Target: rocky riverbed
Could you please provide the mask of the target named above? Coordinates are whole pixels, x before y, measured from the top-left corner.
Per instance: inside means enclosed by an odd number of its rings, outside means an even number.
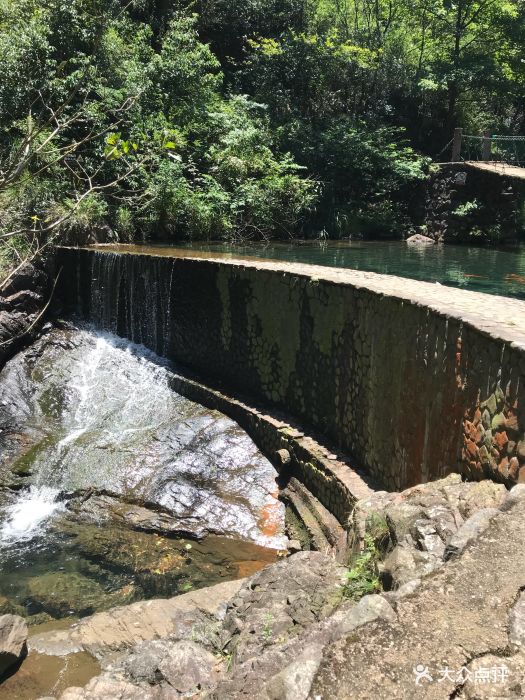
[[[381,493],[356,505],[354,527],[356,549],[347,567],[321,552],[301,552],[269,566],[245,580],[228,582],[166,600],[143,601],[88,617],[63,630],[36,632],[28,639],[29,657],[69,659],[86,653],[100,668],[87,684],[52,693],[42,688],[42,696],[71,700],[163,700],[188,697],[218,700],[250,697],[265,700],[305,700],[309,698],[431,698],[446,700],[451,697],[473,700],[524,697],[525,600],[522,591],[525,585],[524,534],[525,485],[517,485],[511,492],[490,482],[466,483],[454,476],[396,494]],[[353,574],[364,553],[356,544],[360,539],[384,550],[376,562],[381,584],[392,589],[356,596]],[[507,669],[489,682],[481,682],[481,668]],[[24,697],[14,675],[3,687],[17,698]],[[422,688],[414,669],[419,663],[427,669]],[[398,557],[394,552],[402,546],[411,557]],[[418,551],[425,565],[413,566]],[[397,556],[396,575],[388,560]],[[448,674],[439,676],[439,669],[448,668]],[[435,560],[429,567],[429,550]]]
[[[32,623],[75,615],[85,615],[146,597],[173,595],[216,582],[247,576],[274,559],[287,546],[284,534],[284,506],[279,502],[275,469],[238,425],[223,415],[185,399],[170,388],[170,368],[152,353],[115,337],[66,325],[50,330],[7,364],[0,376],[0,613],[23,614]]]

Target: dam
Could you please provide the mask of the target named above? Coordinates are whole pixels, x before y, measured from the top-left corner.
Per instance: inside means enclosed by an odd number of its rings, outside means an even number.
[[[352,270],[332,269],[289,263],[211,259],[157,255],[154,248],[142,254],[126,253],[126,246],[95,249],[61,249],[62,289],[67,308],[100,327],[139,342],[197,374],[205,381],[287,413],[351,458],[359,469],[382,488],[402,489],[458,471],[471,479],[491,478],[510,485],[519,481],[525,462],[525,319],[522,301],[488,296],[417,281]]]
[[[380,669],[385,697],[420,698],[412,672],[422,660],[435,672],[443,658],[474,673],[484,658],[503,669],[515,684],[520,673],[521,611],[525,607],[522,541],[525,488],[525,308],[521,300],[365,271],[166,248],[107,245],[56,249],[49,278],[56,281],[53,305],[37,338],[9,361],[0,376],[1,445],[0,605],[5,618],[23,616],[30,626],[23,670],[0,685],[0,697],[28,700],[50,694],[63,700],[158,698],[158,692],[189,693],[206,699],[350,697],[368,700],[376,682],[367,668]],[[424,688],[428,698],[461,697],[462,683],[456,679]]]

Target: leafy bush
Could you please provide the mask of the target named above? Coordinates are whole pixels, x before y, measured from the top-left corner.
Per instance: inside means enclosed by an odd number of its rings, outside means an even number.
[[[381,590],[381,584],[378,573],[379,552],[372,537],[368,533],[365,537],[365,543],[364,550],[355,557],[346,575],[346,581],[344,589],[344,596],[357,601],[365,595],[376,593]]]

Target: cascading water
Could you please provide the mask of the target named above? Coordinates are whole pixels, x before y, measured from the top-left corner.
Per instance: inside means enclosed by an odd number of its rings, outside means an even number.
[[[277,499],[276,472],[245,433],[227,417],[186,400],[172,390],[170,366],[145,348],[103,332],[56,329],[8,364],[0,377],[0,475],[5,486],[0,490],[0,596],[6,595],[10,602],[3,612],[24,606],[29,614],[45,611],[55,617],[74,612],[81,614],[139,597],[168,594],[246,572],[284,547],[282,506]],[[68,591],[76,587],[83,592],[72,601]]]
[[[39,527],[45,523],[52,515],[64,507],[58,500],[59,490],[48,486],[31,486],[28,491],[24,492],[17,500],[6,509],[6,518],[0,529],[0,546],[23,542],[32,539],[39,531]]]

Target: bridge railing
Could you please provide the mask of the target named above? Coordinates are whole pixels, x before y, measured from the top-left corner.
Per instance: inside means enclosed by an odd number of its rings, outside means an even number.
[[[481,135],[474,135],[464,134],[462,128],[456,128],[453,138],[445,148],[451,147],[451,162],[471,161],[499,163],[521,167],[525,167],[525,136],[510,136],[494,135],[488,130]]]

